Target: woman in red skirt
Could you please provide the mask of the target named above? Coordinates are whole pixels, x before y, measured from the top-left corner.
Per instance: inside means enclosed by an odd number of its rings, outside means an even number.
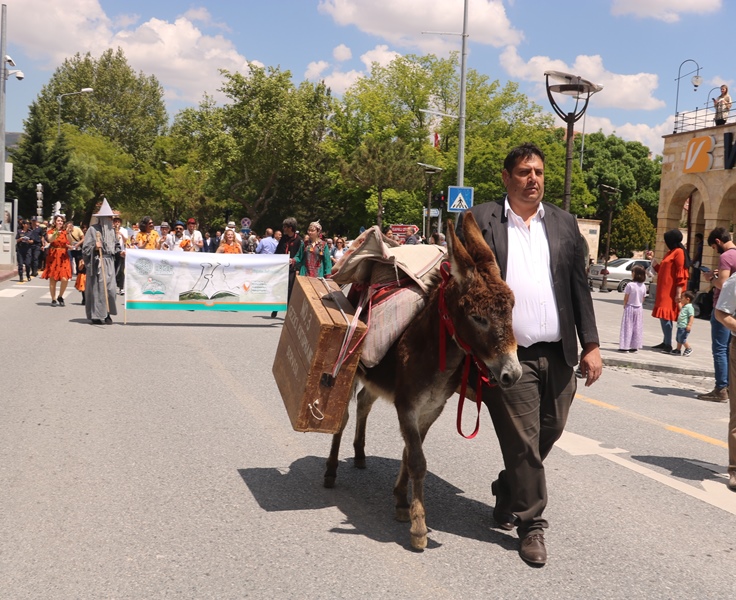
[[[45,268],[41,278],[48,279],[52,306],[60,305],[65,306],[63,297],[69,280],[72,275],[71,263],[68,252],[70,245],[65,226],[65,220],[60,214],[54,218],[54,228],[47,233],[46,238],[50,245]],[[61,281],[59,296],[56,296],[56,287],[57,281]]]

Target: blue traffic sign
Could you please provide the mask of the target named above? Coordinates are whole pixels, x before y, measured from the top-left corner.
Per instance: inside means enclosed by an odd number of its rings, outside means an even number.
[[[448,191],[448,205],[447,210],[450,212],[462,212],[472,207],[473,205],[473,195],[474,189],[473,187],[449,186]]]

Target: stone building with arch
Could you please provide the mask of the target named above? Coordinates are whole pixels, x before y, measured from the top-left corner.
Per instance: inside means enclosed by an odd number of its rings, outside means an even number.
[[[705,240],[702,265],[717,269],[718,259],[715,252],[707,246],[707,236],[716,226],[731,229],[736,220],[736,122],[722,126],[715,126],[665,136],[660,191],[655,254],[660,261],[667,251],[664,241],[664,233],[671,229],[681,228],[688,232],[685,241],[692,258],[695,242],[694,237],[696,233],[703,233]],[[701,278],[701,290],[706,291],[709,285]]]

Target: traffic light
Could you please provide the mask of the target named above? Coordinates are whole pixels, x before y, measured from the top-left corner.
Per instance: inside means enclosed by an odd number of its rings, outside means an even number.
[[[445,196],[444,192],[439,192],[433,195],[433,204],[437,207],[443,207],[445,204]]]

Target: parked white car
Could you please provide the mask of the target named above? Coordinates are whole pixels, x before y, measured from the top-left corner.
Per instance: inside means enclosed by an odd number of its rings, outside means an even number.
[[[646,259],[624,258],[619,258],[608,263],[607,268],[607,276],[605,289],[610,291],[615,290],[623,292],[627,284],[632,280],[631,271],[634,266],[641,266],[646,270],[650,265],[651,261]],[[589,266],[588,279],[589,285],[594,289],[600,289],[603,281],[605,267],[602,263]],[[648,292],[651,278],[647,273],[645,284]]]

